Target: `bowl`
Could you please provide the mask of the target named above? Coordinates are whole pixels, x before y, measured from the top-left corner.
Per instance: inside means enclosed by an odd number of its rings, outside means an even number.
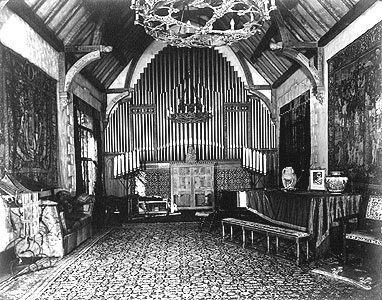
[[[327,190],[331,193],[341,193],[345,191],[346,185],[348,181],[348,177],[344,176],[342,176],[336,172],[334,176],[332,171],[331,175],[327,176],[325,179],[326,186]]]

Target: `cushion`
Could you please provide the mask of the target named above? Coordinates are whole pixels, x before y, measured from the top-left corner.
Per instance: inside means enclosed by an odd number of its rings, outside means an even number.
[[[82,204],[95,202],[95,198],[94,195],[90,195],[85,193],[80,195],[76,198],[77,202]]]
[[[378,220],[382,220],[382,196],[376,196],[372,195],[369,199],[366,213],[366,217],[367,219]]]
[[[58,203],[57,207],[59,212],[63,211],[65,215],[72,212],[73,208],[73,200],[71,195],[70,192],[69,192],[65,190],[61,190],[56,193],[54,201]]]
[[[381,232],[375,232],[359,230],[357,231],[356,231],[346,234],[346,239],[359,241],[371,244],[382,246],[382,236]]]
[[[212,214],[214,213],[211,211],[202,212],[204,211],[199,211],[195,213],[196,218],[197,217],[201,217],[205,218],[208,217]]]
[[[94,195],[82,194],[78,196],[74,204],[75,209],[74,210],[75,212],[79,212],[84,213],[90,215],[92,215],[95,199],[95,197]]]

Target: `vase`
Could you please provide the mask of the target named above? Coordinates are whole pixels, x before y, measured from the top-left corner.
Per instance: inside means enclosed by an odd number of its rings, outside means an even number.
[[[343,175],[341,171],[333,171],[326,177],[325,181],[327,190],[331,193],[341,193],[345,190],[347,182],[348,182],[348,177],[344,176]]]
[[[282,183],[285,189],[289,190],[293,190],[295,186],[297,177],[292,167],[285,167],[282,171]]]

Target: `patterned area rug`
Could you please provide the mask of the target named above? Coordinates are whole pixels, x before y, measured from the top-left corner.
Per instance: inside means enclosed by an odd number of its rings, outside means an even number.
[[[253,249],[243,249],[237,245],[229,243],[222,243],[220,233],[216,231],[211,233],[198,231],[198,223],[135,223],[101,232],[71,253],[55,263],[54,267],[15,277],[0,284],[0,299],[166,299],[381,299],[375,292],[362,290],[343,282],[329,280],[324,277],[312,274],[308,266],[302,268],[297,266],[293,262],[264,254]]]

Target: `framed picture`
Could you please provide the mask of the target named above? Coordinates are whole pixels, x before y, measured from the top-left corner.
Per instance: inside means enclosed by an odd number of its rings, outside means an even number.
[[[317,169],[315,170],[310,170],[309,185],[309,189],[312,190],[322,190],[322,191],[326,190],[325,185],[325,170],[323,169]]]

